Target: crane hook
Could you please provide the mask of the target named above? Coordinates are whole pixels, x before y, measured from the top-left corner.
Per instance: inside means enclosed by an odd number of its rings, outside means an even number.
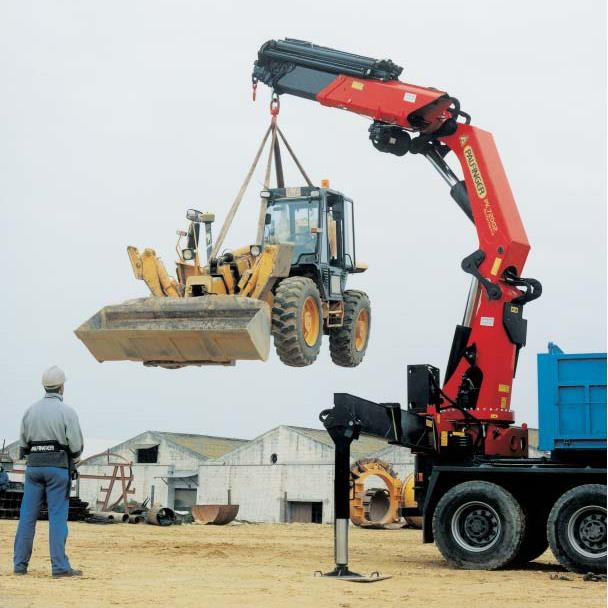
[[[280,102],[279,95],[275,92],[273,91],[270,103],[270,112],[273,117],[274,117],[278,116],[280,109]]]

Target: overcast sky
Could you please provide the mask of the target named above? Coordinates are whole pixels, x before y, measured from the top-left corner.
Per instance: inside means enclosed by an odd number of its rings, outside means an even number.
[[[133,278],[125,250],[127,245],[154,247],[173,270],[175,230],[183,227],[187,207],[212,210],[222,219],[237,192],[268,123],[268,90],[261,85],[256,105],[251,102],[250,73],[260,45],[270,38],[293,37],[372,57],[389,58],[405,68],[401,80],[442,89],[459,98],[476,125],[493,132],[532,246],[524,274],[543,281],[543,297],[527,306],[528,346],[522,351],[512,402],[518,421],[536,425],[536,355],[554,340],[567,352],[597,352],[606,350],[606,17],[604,0],[552,1],[377,1],[372,4],[347,1],[234,2],[139,1],[69,2],[20,0],[0,2],[0,182],[2,281],[0,304],[0,439],[15,440],[22,411],[41,395],[40,376],[53,363],[67,370],[66,402],[77,408],[86,438],[119,441],[149,429],[251,438],[279,424],[318,426],[318,411],[331,406],[333,392],[350,392],[375,401],[405,401],[405,365],[429,362],[445,370],[454,326],[461,320],[470,278],[460,270],[461,259],[478,247],[474,230],[449,196],[445,184],[422,157],[381,155],[368,142],[367,119],[292,97],[283,98],[279,123],[314,181],[325,178],[356,201],[357,255],[370,269],[349,284],[370,294],[373,310],[372,336],[364,363],[353,371],[331,365],[326,339],[317,363],[301,370],[283,366],[273,352],[268,362],[240,362],[233,368],[148,369],[137,363],[97,363],[72,331],[104,305],[146,295],[146,286]],[[258,175],[226,244],[236,246],[252,242],[262,176]],[[288,182],[299,186],[296,172],[287,173]]]

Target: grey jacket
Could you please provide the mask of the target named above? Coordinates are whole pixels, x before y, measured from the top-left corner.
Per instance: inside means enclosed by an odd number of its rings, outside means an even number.
[[[77,414],[74,409],[63,403],[63,399],[61,395],[54,393],[46,393],[45,397],[28,408],[22,418],[20,434],[20,447],[26,451],[33,442],[50,441],[55,441],[67,447],[71,458],[78,458],[83,451],[83,438]],[[28,459],[28,466],[67,466],[60,464],[60,460],[42,459],[44,454],[36,455],[32,454]]]

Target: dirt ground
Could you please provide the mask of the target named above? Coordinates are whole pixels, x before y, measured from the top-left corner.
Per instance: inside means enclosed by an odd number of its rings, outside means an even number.
[[[47,522],[40,522],[29,575],[20,577],[12,575],[12,546],[17,521],[0,521],[0,608],[56,608],[148,607],[246,608],[253,607],[352,608],[376,606],[473,608],[524,607],[536,606],[577,608],[604,607],[606,603],[606,585],[602,582],[584,582],[582,576],[566,572],[555,563],[549,551],[527,569],[486,572],[453,570],[446,566],[436,548],[421,543],[421,532],[414,530],[391,531],[350,529],[350,567],[365,574],[374,571],[392,575],[391,579],[371,584],[357,584],[313,576],[315,570],[329,571],[333,566],[332,526],[308,524],[271,525],[267,524],[233,524],[226,526],[183,525],[164,528],[148,525],[71,523],[68,544],[72,566],[85,570],[82,579],[51,579],[47,545]]]

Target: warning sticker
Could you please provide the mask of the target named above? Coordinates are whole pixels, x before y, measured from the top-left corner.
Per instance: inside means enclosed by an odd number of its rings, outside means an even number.
[[[356,81],[352,81],[351,87],[356,90],[362,90],[364,89],[364,85],[362,82]]]
[[[495,318],[493,317],[481,317],[480,321],[480,325],[483,326],[489,327],[493,327],[494,325]]]
[[[502,262],[502,260],[500,257],[496,257],[495,259],[492,267],[490,273],[493,276],[497,276],[499,270]]]
[[[406,92],[404,96],[404,101],[411,103],[413,103],[416,101],[417,97],[417,95],[413,93],[409,92]]]

